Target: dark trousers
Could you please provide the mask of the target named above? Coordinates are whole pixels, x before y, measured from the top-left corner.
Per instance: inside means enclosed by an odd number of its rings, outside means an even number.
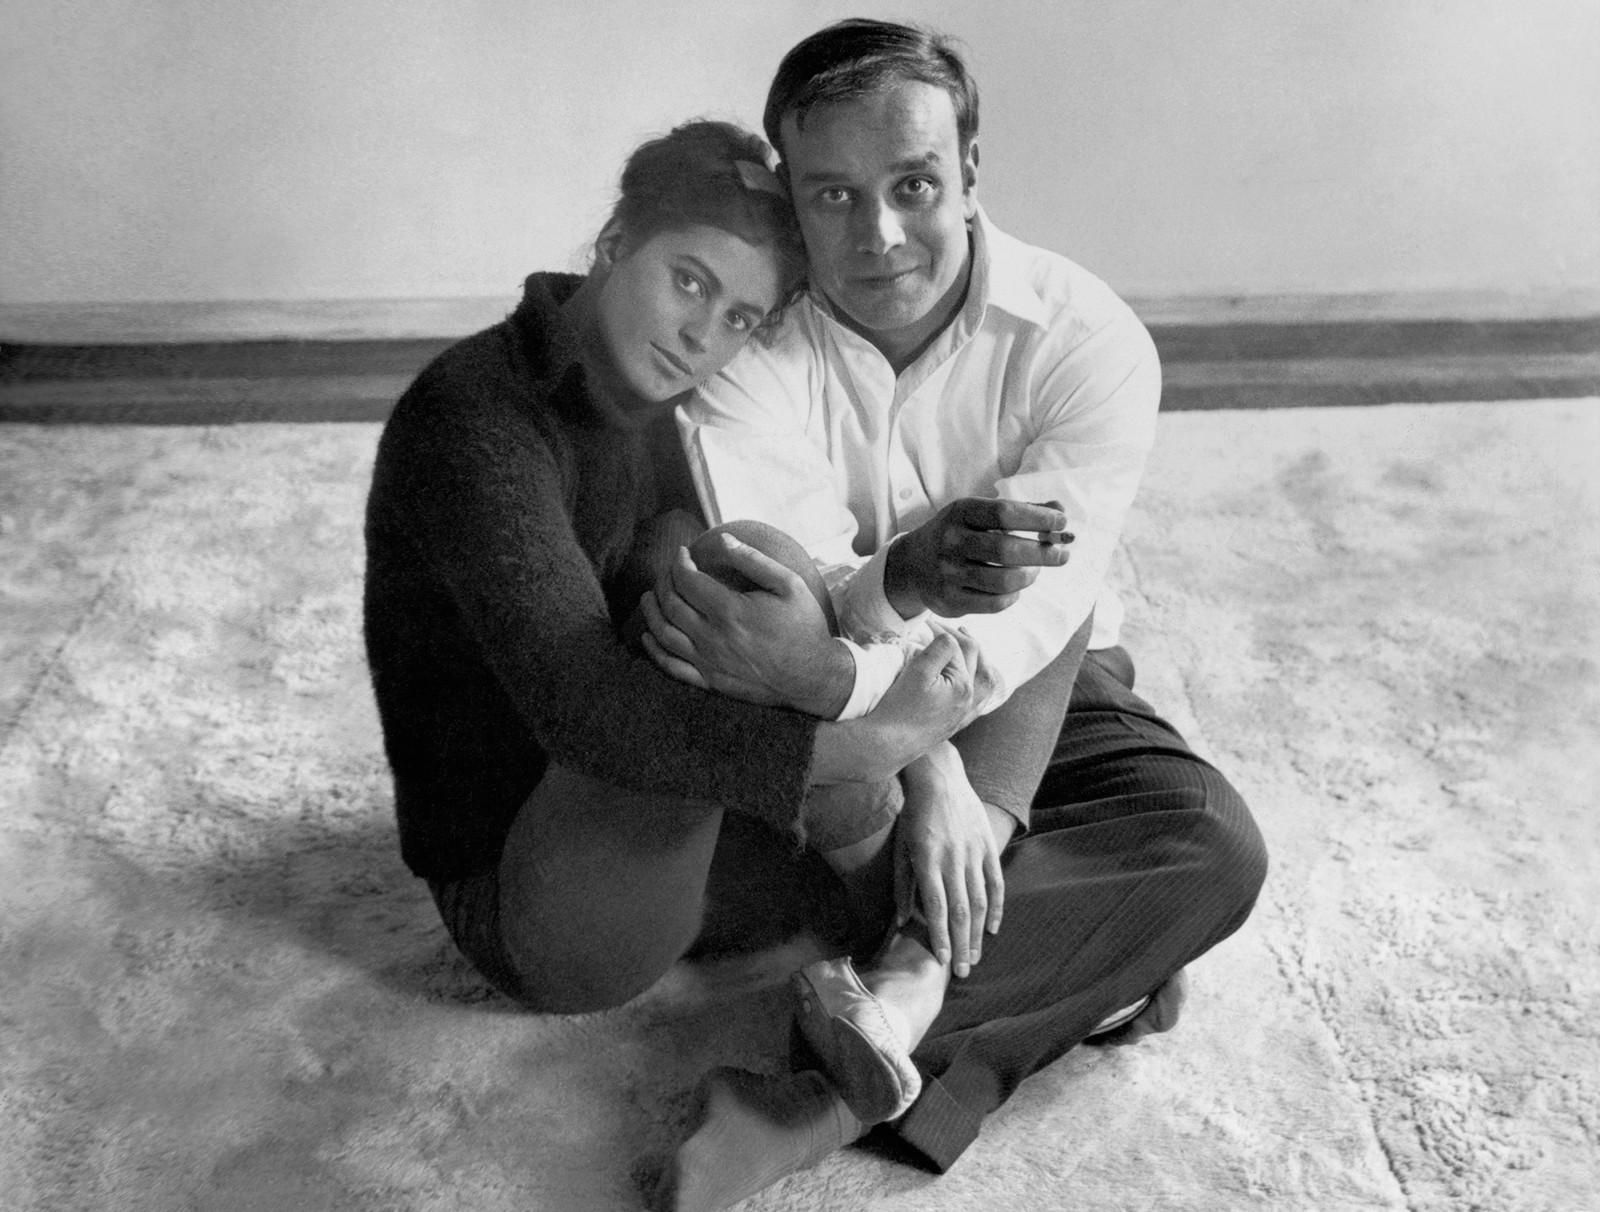
[[[1103,1017],[1151,991],[1240,926],[1253,906],[1268,866],[1263,841],[1244,803],[1227,782],[1115,674],[1131,679],[1131,663],[1120,649],[1088,654],[1078,671],[1053,753],[1032,807],[1029,831],[1010,845],[1002,858],[1006,882],[1005,920],[1000,933],[986,940],[982,960],[967,979],[952,982],[943,1010],[913,1056],[925,1078],[923,1094],[892,1130],[939,1172],[947,1169],[975,1138],[983,1118],[1007,1099],[1019,1083],[1082,1041]],[[1031,710],[1052,711],[1049,685],[1039,685]]]

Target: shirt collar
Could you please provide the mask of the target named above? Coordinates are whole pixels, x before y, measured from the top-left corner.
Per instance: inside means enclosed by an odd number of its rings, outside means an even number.
[[[973,234],[973,277],[964,311],[972,320],[975,328],[986,308],[995,307],[1024,322],[1040,328],[1047,327],[1048,320],[1045,306],[1032,284],[1029,261],[1022,245],[995,228],[980,205],[976,210],[971,227]]]

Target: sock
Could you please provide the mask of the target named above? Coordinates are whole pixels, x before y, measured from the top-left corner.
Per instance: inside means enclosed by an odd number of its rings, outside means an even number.
[[[658,1212],[713,1212],[743,1201],[791,1172],[809,1167],[859,1137],[865,1131],[820,1073],[814,1071],[768,1076],[721,1067],[704,1078],[700,1114],[689,1135],[666,1166],[652,1206]]]

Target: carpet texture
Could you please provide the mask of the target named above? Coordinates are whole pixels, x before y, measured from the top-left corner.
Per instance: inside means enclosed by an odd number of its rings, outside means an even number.
[[[360,517],[377,427],[363,424],[185,428],[0,427],[0,1203],[18,1210],[530,1209],[583,1212],[637,1207],[635,1160],[670,1143],[697,1074],[715,1063],[774,1068],[785,1036],[777,979],[810,954],[803,943],[744,963],[678,970],[628,1008],[565,1020],[524,1015],[492,993],[449,949],[423,888],[401,868],[359,636]],[[850,1149],[749,1202],[765,1212],[836,1209],[1586,1209],[1600,1200],[1600,833],[1595,808],[1600,785],[1600,400],[1167,415],[1120,563],[1142,689],[1236,780],[1256,809],[1275,861],[1259,910],[1246,928],[1192,968],[1192,1000],[1179,1031],[1129,1050],[1079,1050],[1027,1083],[950,1174],[937,1179],[876,1153]]]

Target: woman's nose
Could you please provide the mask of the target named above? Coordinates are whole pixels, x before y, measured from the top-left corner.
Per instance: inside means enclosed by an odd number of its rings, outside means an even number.
[[[680,337],[686,348],[695,353],[703,352],[706,348],[707,322],[703,316],[696,316],[685,321],[680,328]]]

